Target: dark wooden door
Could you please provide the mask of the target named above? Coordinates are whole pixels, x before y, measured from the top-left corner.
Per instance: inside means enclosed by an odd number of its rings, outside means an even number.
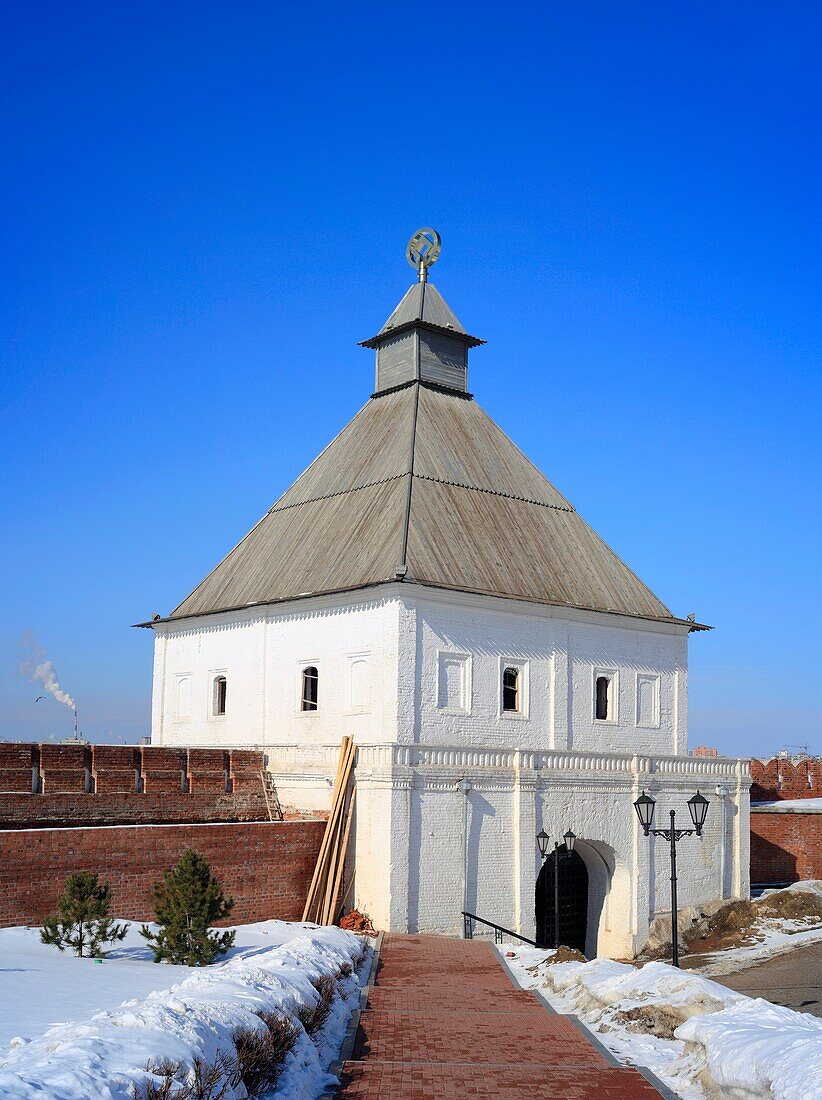
[[[559,849],[558,877],[559,943],[585,952],[587,924],[588,876],[584,861],[577,852],[569,853],[564,845]],[[546,860],[537,879],[536,890],[536,917],[537,941],[547,947],[554,947],[555,906],[554,881],[555,858],[552,852]]]

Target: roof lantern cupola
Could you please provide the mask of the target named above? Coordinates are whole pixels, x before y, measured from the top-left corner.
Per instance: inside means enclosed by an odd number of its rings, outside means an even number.
[[[379,394],[416,381],[428,382],[459,393],[467,393],[467,364],[469,348],[480,346],[484,341],[468,334],[434,285],[428,281],[428,270],[439,257],[442,239],[436,230],[426,227],[420,229],[411,237],[406,250],[407,261],[418,273],[418,282],[411,286],[376,336],[364,341],[360,345],[376,350],[376,381],[375,394]]]

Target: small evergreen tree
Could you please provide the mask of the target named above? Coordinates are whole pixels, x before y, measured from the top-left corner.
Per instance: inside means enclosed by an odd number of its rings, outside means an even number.
[[[219,933],[209,931],[213,922],[226,918],[233,907],[233,899],[224,897],[221,883],[212,877],[210,867],[206,860],[189,848],[184,853],[176,867],[164,873],[164,880],[154,886],[156,921],[161,926],[155,934],[144,924],[140,930],[153,949],[156,962],[165,961],[177,964],[208,965],[233,946],[235,931]]]
[[[117,923],[108,916],[111,902],[111,892],[108,884],[99,882],[97,874],[85,871],[69,875],[66,881],[65,893],[57,900],[58,912],[47,917],[41,930],[41,942],[48,945],[55,945],[61,952],[70,946],[78,956],[100,957],[103,944],[122,940],[127,932],[127,925]]]

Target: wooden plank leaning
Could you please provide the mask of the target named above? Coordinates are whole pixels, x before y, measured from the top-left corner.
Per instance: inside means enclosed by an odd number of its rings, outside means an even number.
[[[312,913],[315,920],[322,924],[328,924],[329,920],[327,915],[330,902],[329,893],[335,876],[339,853],[340,838],[345,818],[355,751],[352,741],[349,746],[349,750],[342,763],[339,793],[335,803],[333,818],[329,820],[328,839],[322,870],[317,884]]]
[[[334,838],[339,829],[339,823],[354,757],[354,746],[352,737],[343,737],[341,744],[341,749],[332,797],[331,809],[307,896],[302,919],[306,921],[316,921],[320,916],[320,898],[324,895],[329,864]]]
[[[346,816],[345,827],[339,851],[338,865],[334,878],[330,904],[326,912],[324,923],[330,925],[335,923],[340,907],[340,894],[343,882],[345,865],[356,798],[356,786],[354,786],[351,793]]]

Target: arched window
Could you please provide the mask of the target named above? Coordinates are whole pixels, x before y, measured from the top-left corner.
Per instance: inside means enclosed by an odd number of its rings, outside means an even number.
[[[595,693],[595,715],[597,720],[607,720],[609,715],[610,678],[606,676],[598,676],[596,680]]]
[[[505,667],[503,674],[502,690],[503,696],[503,711],[512,712],[518,712],[520,709],[520,685],[519,687],[520,674],[518,669],[514,667]]]
[[[318,711],[318,669],[314,666],[310,666],[303,669],[302,678],[301,707],[302,711]]]
[[[213,695],[213,714],[216,716],[225,715],[226,711],[227,689],[227,680],[225,676],[221,675],[214,678]]]

